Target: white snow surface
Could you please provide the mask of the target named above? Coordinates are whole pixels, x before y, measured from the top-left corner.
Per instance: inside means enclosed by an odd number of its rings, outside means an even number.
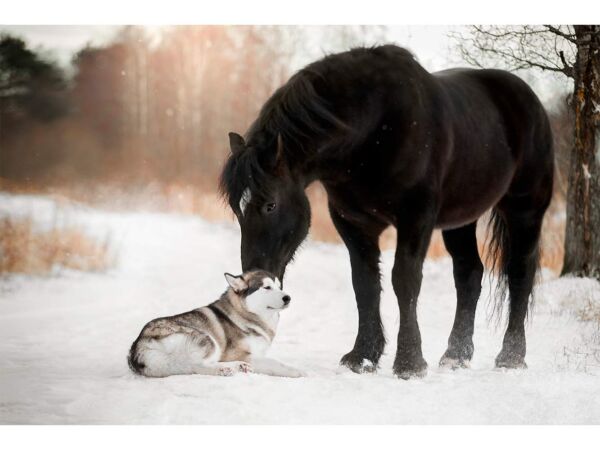
[[[49,277],[11,276],[0,278],[0,423],[21,424],[403,424],[553,424],[600,423],[599,324],[578,321],[575,311],[582,306],[600,303],[600,284],[590,279],[556,279],[547,272],[537,292],[533,318],[527,326],[529,370],[508,371],[494,369],[494,359],[501,346],[503,329],[488,321],[487,280],[479,305],[474,339],[475,353],[470,369],[444,370],[436,366],[446,347],[456,305],[451,260],[426,261],[419,305],[419,316],[424,355],[429,364],[429,374],[423,379],[404,381],[394,377],[391,370],[398,327],[398,310],[389,279],[394,254],[385,251],[382,258],[383,287],[381,310],[388,342],[378,373],[358,375],[338,367],[339,358],[352,348],[358,322],[345,247],[307,241],[286,274],[285,289],[292,297],[291,307],[283,312],[276,337],[269,355],[309,373],[306,378],[290,379],[243,373],[232,377],[177,376],[161,379],[147,379],[130,373],[126,361],[128,349],[145,323],[154,318],[186,311],[214,301],[226,288],[223,272],[239,273],[239,228],[234,224],[212,224],[191,216],[150,213],[113,213],[75,205],[57,206],[50,198],[0,194],[0,216],[32,215],[41,225],[59,222],[77,223],[100,238],[109,234],[118,254],[118,267],[104,274],[59,271]]]

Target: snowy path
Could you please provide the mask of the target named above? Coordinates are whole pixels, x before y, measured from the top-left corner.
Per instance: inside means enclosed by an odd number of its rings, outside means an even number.
[[[480,301],[475,334],[475,353],[471,369],[452,372],[437,368],[453,320],[455,301],[450,260],[426,262],[419,312],[424,354],[429,364],[429,375],[422,380],[400,381],[391,372],[399,315],[389,278],[393,255],[386,253],[383,258],[384,288],[382,312],[389,343],[378,375],[358,375],[338,369],[339,357],[352,347],[357,319],[346,250],[341,246],[307,243],[286,275],[286,290],[292,295],[292,306],[284,313],[270,355],[307,370],[309,377],[301,379],[281,379],[252,374],[232,377],[183,376],[160,379],[144,379],[128,372],[125,353],[145,322],[153,318],[189,310],[214,300],[225,287],[223,271],[239,272],[237,226],[210,224],[192,217],[143,213],[116,214],[70,207],[69,221],[81,223],[100,236],[109,231],[119,248],[119,267],[105,275],[67,272],[58,277],[34,278],[19,276],[0,279],[0,423],[312,423],[421,423],[600,423],[600,370],[597,362],[580,354],[589,353],[594,325],[577,321],[572,314],[560,313],[561,305],[587,301],[600,302],[600,285],[589,280],[550,280],[539,288],[535,318],[528,326],[528,371],[503,371],[493,370],[493,360],[501,345],[502,333],[486,322],[486,298]],[[44,198],[0,195],[0,215],[33,212],[39,220],[55,220],[52,203]]]

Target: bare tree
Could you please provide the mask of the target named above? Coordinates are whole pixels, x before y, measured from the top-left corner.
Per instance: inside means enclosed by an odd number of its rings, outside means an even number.
[[[453,33],[463,58],[469,63],[478,67],[490,67],[500,63],[509,70],[534,69],[553,72],[572,80],[573,90],[571,97],[572,118],[574,131],[570,159],[567,194],[567,218],[565,238],[565,258],[562,273],[600,278],[600,25],[547,25],[525,26],[473,26],[468,33]]]
[[[371,42],[383,33],[383,27],[336,26],[332,27],[285,26],[245,26],[198,25],[166,27],[154,36],[143,27],[125,26],[108,42],[102,45],[88,45],[75,54],[72,61],[73,77],[67,78],[58,67],[42,55],[27,49],[24,41],[8,36],[0,36],[0,176],[17,180],[64,180],[68,182],[110,180],[132,184],[154,181],[165,183],[193,183],[205,189],[216,189],[216,180],[228,150],[227,133],[232,130],[242,131],[248,128],[269,96],[290,77],[293,71],[325,53]]]

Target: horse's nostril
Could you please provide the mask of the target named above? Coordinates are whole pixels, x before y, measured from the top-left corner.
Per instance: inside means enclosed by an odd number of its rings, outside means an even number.
[[[282,299],[285,305],[286,303],[286,305],[291,301],[291,297],[289,295],[285,295]]]

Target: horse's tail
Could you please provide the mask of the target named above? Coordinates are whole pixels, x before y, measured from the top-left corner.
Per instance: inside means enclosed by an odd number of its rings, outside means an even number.
[[[488,309],[488,320],[496,319],[496,325],[500,325],[503,314],[503,307],[507,299],[507,295],[509,290],[509,270],[511,270],[511,265],[523,263],[520,261],[511,261],[511,242],[510,229],[507,225],[506,219],[506,215],[496,207],[491,212],[490,219],[488,225],[488,249],[486,257],[486,264],[490,269],[490,280],[491,308]],[[535,285],[535,278],[540,276],[541,260],[541,254],[537,241],[530,255],[525,256],[534,267],[530,267],[534,272],[534,287]],[[533,305],[534,295],[533,289],[527,299],[527,314],[529,314]],[[492,290],[492,286],[494,275],[496,280],[496,286]]]
[[[491,212],[488,224],[488,251],[486,257],[486,264],[490,269],[490,281],[491,307],[488,311],[488,317],[490,320],[495,317],[498,325],[501,322],[503,307],[508,290],[508,264],[510,253],[510,248],[509,231],[506,223],[506,219],[498,209],[494,208]],[[492,293],[492,283],[495,274],[496,280],[496,285]]]

